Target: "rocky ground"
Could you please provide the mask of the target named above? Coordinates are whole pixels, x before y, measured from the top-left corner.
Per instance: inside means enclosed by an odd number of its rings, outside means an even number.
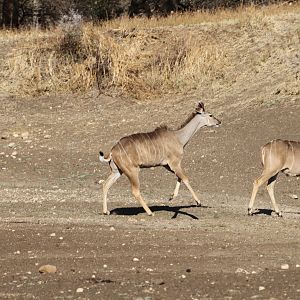
[[[110,189],[108,206],[113,215],[101,216],[101,183],[109,175],[108,165],[99,164],[97,155],[99,148],[106,152],[118,139],[128,133],[150,130],[163,123],[175,128],[190,114],[195,104],[195,98],[178,98],[164,102],[140,103],[89,94],[89,97],[48,97],[36,99],[3,98],[0,122],[0,183],[1,195],[0,226],[1,248],[0,299],[220,299],[298,299],[300,294],[300,250],[299,238],[300,202],[295,196],[300,196],[299,180],[281,175],[276,186],[276,198],[283,212],[283,218],[274,217],[266,189],[259,191],[256,204],[257,214],[252,217],[246,215],[253,180],[261,173],[260,146],[273,138],[298,139],[300,106],[296,102],[288,105],[254,106],[249,109],[226,109],[226,102],[223,106],[207,100],[207,109],[223,121],[220,128],[200,130],[186,148],[183,165],[204,205],[200,208],[195,206],[188,191],[183,186],[178,198],[171,202],[167,201],[176,183],[174,175],[161,168],[145,169],[141,171],[141,190],[156,216],[148,217],[131,196],[130,187],[126,178],[122,178]],[[58,271],[53,274],[41,274],[38,269],[45,264],[55,265]]]

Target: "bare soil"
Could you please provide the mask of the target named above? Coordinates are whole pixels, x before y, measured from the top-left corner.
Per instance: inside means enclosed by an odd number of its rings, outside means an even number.
[[[106,151],[121,137],[129,133],[151,130],[164,122],[174,129],[192,112],[196,97],[177,97],[160,102],[141,103],[91,94],[85,97],[73,96],[24,99],[5,97],[1,98],[0,139],[0,232],[1,246],[0,269],[0,299],[237,299],[298,299],[300,295],[300,241],[299,236],[300,200],[291,198],[291,193],[300,196],[299,180],[281,175],[276,186],[277,200],[283,212],[283,218],[275,217],[265,188],[259,192],[256,204],[257,214],[250,218],[246,213],[253,181],[260,173],[260,146],[274,138],[299,140],[300,114],[299,98],[288,104],[258,105],[230,108],[225,101],[207,101],[207,110],[222,120],[221,128],[200,130],[185,149],[184,167],[204,206],[196,208],[187,189],[182,187],[178,198],[171,202],[167,201],[177,182],[174,175],[162,168],[142,169],[140,176],[142,193],[155,213],[155,217],[148,217],[131,196],[128,180],[122,177],[110,190],[108,201],[112,216],[100,215],[102,194],[100,183],[109,175],[109,166],[98,163],[98,150]],[[51,264],[57,267],[56,274],[40,274],[37,269],[44,264]],[[280,268],[288,263],[289,269]]]

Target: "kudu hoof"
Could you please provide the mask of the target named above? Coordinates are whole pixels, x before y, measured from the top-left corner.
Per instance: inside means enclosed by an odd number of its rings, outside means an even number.
[[[253,212],[252,209],[248,208],[248,216],[253,216]]]
[[[110,215],[110,211],[105,211],[107,212],[103,212],[103,215]]]
[[[196,205],[198,207],[202,207],[202,204],[197,202]]]

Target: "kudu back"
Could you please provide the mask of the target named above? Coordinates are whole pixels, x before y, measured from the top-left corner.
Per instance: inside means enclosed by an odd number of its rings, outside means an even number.
[[[183,157],[183,151],[185,146],[192,137],[201,127],[210,126],[219,126],[221,122],[210,114],[205,112],[203,103],[199,102],[195,110],[189,118],[176,130],[172,130],[166,127],[160,127],[151,132],[134,134],[121,138],[112,148],[107,156],[100,150],[99,157],[101,162],[108,162],[111,170],[110,175],[103,185],[103,214],[109,214],[107,207],[107,195],[110,188],[123,173],[127,176],[131,184],[132,193],[136,199],[142,206],[149,216],[153,214],[140,193],[139,172],[140,168],[146,168],[159,166],[163,166],[173,173],[177,176],[177,182],[172,198],[177,197],[181,181],[184,183],[191,193],[198,206],[201,205],[198,197],[190,185],[188,178],[185,174],[181,166],[181,162]]]
[[[275,212],[278,216],[282,216],[282,214],[278,207],[275,200],[274,193],[274,186],[279,172],[282,172],[289,176],[300,176],[300,142],[276,139],[271,141],[265,145],[261,149],[261,158],[263,167],[263,171],[261,176],[254,181],[252,194],[249,205],[248,210],[248,214],[251,215],[253,214],[253,207],[257,192],[260,186],[267,182],[267,190],[274,208]]]

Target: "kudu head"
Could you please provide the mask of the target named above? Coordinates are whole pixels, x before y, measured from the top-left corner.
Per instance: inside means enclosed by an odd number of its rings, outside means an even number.
[[[204,105],[204,103],[202,102],[198,102],[198,103],[195,110],[197,115],[200,115],[203,120],[204,126],[211,127],[220,127],[218,126],[222,123],[211,114],[207,112],[205,112]]]

